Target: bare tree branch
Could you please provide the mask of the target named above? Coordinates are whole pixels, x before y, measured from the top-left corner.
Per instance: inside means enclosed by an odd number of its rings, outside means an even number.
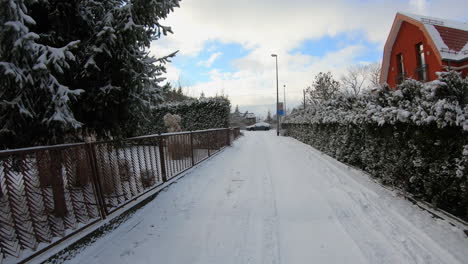
[[[369,71],[369,80],[371,87],[368,87],[372,89],[380,86],[380,80],[381,68],[381,64],[379,61],[368,66],[369,68],[368,73]]]
[[[368,71],[368,66],[364,65],[355,65],[349,67],[347,73],[341,78],[341,82],[343,86],[345,94],[346,93],[351,93],[351,94],[356,96],[360,94],[363,88],[363,86],[368,79],[369,78]]]

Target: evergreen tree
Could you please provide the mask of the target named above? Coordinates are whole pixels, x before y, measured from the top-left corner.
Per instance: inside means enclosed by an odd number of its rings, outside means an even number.
[[[4,147],[14,147],[32,144],[46,144],[70,141],[69,135],[79,135],[78,131],[95,134],[100,138],[133,136],[138,127],[149,120],[148,114],[151,106],[161,101],[162,88],[160,84],[165,69],[164,65],[176,53],[157,59],[150,55],[148,49],[151,42],[172,31],[167,27],[160,24],[160,19],[164,19],[178,4],[179,0],[71,0],[67,1],[55,0],[0,0],[2,4],[0,11],[0,77],[1,98],[0,109],[0,144]]]
[[[82,125],[75,117],[70,108],[71,102],[84,91],[80,89],[74,89],[65,84],[64,79],[71,63],[75,62],[76,58],[72,52],[81,43],[76,38],[68,41],[63,41],[58,45],[48,45],[43,43],[40,35],[29,29],[37,26],[37,22],[31,17],[28,11],[35,1],[19,0],[2,0],[0,11],[0,97],[0,144],[2,148],[9,147],[26,146],[33,137],[37,143],[59,143],[67,131],[78,128]]]
[[[194,100],[195,98],[190,97],[186,95],[184,95],[181,88],[180,89],[172,88],[170,84],[166,83],[162,88],[163,89],[162,93],[162,97],[160,101],[159,99],[158,102],[163,101],[167,103],[180,102],[188,101],[190,100]]]
[[[325,73],[321,72],[315,76],[315,80],[312,87],[307,88],[307,92],[309,96],[310,103],[315,103],[318,101],[327,100],[331,99],[337,95],[339,91],[340,87],[339,82],[334,79],[333,75],[329,72]]]
[[[266,121],[267,122],[269,123],[272,122],[272,119],[270,110],[268,110]]]
[[[146,122],[150,122],[149,111],[151,105],[161,99],[161,76],[165,71],[164,64],[176,53],[157,59],[150,55],[148,51],[151,42],[172,31],[169,27],[161,25],[159,20],[165,18],[178,4],[178,0],[128,0],[122,1],[108,0],[99,2],[93,1],[85,1],[78,7],[86,16],[85,22],[89,29],[88,41],[86,46],[82,48],[80,71],[74,83],[78,87],[84,86],[86,92],[81,101],[74,108],[77,112],[77,117],[85,123],[86,128],[98,134],[98,138],[113,137],[126,137],[135,135],[135,131]]]

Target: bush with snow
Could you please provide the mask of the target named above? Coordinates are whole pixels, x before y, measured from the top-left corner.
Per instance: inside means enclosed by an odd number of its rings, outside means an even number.
[[[229,127],[230,102],[227,98],[221,97],[213,97],[209,98],[194,99],[183,102],[162,104],[152,109],[150,115],[149,120],[138,132],[139,135],[152,134],[170,132],[164,123],[164,116],[169,113],[174,115],[178,115],[181,118],[180,125],[182,131],[191,131],[215,128],[222,128]]]
[[[386,184],[396,186],[410,192],[418,197],[457,215],[468,218],[468,149],[468,78],[462,78],[457,72],[442,72],[436,81],[423,84],[414,80],[407,80],[394,91],[384,86],[374,93],[360,96],[339,96],[331,100],[323,101],[291,115],[284,125],[288,134],[342,161],[363,169]]]
[[[165,125],[167,128],[168,132],[178,132],[182,131],[181,127],[180,126],[181,118],[180,116],[175,114],[173,115],[169,113],[168,113],[163,117]]]

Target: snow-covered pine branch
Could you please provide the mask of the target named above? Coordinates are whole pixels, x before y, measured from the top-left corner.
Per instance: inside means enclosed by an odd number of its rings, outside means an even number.
[[[91,0],[49,1],[1,0],[2,6],[0,13],[0,69],[1,83],[0,118],[1,124],[0,143],[3,147],[26,146],[33,144],[45,144],[79,140],[81,136],[79,128],[94,134],[99,138],[132,136],[149,118],[150,106],[161,101],[161,83],[164,79],[165,65],[175,53],[156,59],[148,50],[152,41],[159,39],[162,33],[172,33],[170,28],[159,23],[178,6],[179,0],[107,0],[101,1]]]
[[[49,128],[54,127],[61,131],[78,127],[82,124],[77,121],[70,107],[71,103],[83,91],[78,89],[71,89],[61,82],[61,77],[66,70],[70,68],[70,63],[75,61],[74,51],[80,41],[72,40],[63,46],[53,46],[42,43],[40,35],[30,29],[37,26],[36,21],[29,15],[27,6],[31,1],[15,0],[3,1],[0,13],[0,24],[4,26],[0,28],[0,77],[0,87],[2,91],[0,103],[0,123],[5,133],[0,134],[2,145],[10,138],[22,133],[22,130],[39,129],[39,127]]]

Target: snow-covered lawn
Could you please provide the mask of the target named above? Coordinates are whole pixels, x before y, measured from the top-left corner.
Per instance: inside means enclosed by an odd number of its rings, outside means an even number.
[[[201,264],[252,263],[399,263],[468,263],[468,240],[462,230],[443,221],[432,218],[430,214],[373,182],[367,175],[346,166],[291,138],[277,137],[276,131],[262,132],[248,132],[231,147],[194,169],[138,212],[129,220],[78,254],[70,263],[159,263],[168,264],[197,263]]]

